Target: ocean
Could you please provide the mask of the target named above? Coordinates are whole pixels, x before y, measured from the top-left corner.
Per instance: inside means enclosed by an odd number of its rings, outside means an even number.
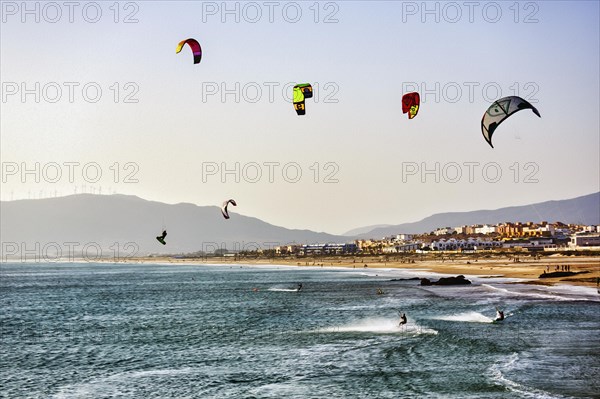
[[[281,266],[58,263],[44,264],[0,264],[0,398],[439,398],[600,398],[600,296],[594,288],[563,286],[549,287],[516,283],[515,279],[471,277],[472,286],[420,286],[416,276],[436,279],[439,275],[420,270],[356,269]],[[506,320],[492,324],[496,306],[505,310]],[[407,314],[408,324],[398,327],[399,312]]]

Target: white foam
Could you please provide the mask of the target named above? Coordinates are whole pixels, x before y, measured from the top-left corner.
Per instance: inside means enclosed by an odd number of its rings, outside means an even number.
[[[277,288],[269,288],[268,291],[281,292],[299,292],[297,288],[295,289]]]
[[[548,392],[537,389],[527,387],[509,379],[504,376],[503,371],[505,372],[513,369],[519,359],[518,354],[513,352],[503,364],[493,364],[488,370],[488,374],[490,375],[491,379],[507,388],[511,391],[517,393],[523,398],[542,399],[553,399],[564,398],[564,396],[554,395]]]
[[[361,320],[348,324],[317,329],[316,332],[329,333],[357,332],[362,333],[396,334],[412,334],[416,335],[427,334],[432,334],[436,335],[438,333],[436,330],[420,326],[414,323],[408,323],[405,325],[399,326],[397,320],[393,320],[381,318],[370,318]]]
[[[453,315],[441,316],[436,316],[430,317],[431,319],[449,321],[473,322],[476,323],[491,323],[495,320],[477,312],[472,311],[470,312],[466,312]]]
[[[596,287],[578,286],[566,284],[558,284],[548,287],[544,288],[552,293],[563,294],[575,296],[580,296],[582,300],[591,300],[600,301],[600,295],[598,292]]]
[[[504,294],[512,296],[519,296],[533,298],[545,299],[549,299],[561,301],[567,301],[578,300],[581,298],[566,297],[549,293],[530,292],[507,290],[509,289],[496,287],[488,284],[483,284],[481,285],[492,290],[495,290]],[[545,288],[527,288],[533,291],[540,291]]]

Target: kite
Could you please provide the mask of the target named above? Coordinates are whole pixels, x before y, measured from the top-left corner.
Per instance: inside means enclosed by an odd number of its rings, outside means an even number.
[[[481,128],[484,138],[493,149],[492,141],[491,141],[493,133],[500,124],[511,115],[523,109],[531,109],[537,116],[541,118],[539,111],[527,101],[517,96],[508,96],[495,101],[486,111],[483,116],[481,123]]]
[[[165,231],[164,229],[161,236],[157,236],[156,238],[161,244],[166,245],[166,242],[164,240],[167,235],[166,229]]]
[[[417,114],[419,109],[420,103],[420,98],[419,93],[415,92],[405,94],[402,98],[402,110],[403,114],[408,113],[408,118],[413,119]]]
[[[237,205],[235,201],[236,200],[230,199],[226,201],[222,204],[221,211],[225,219],[229,219],[230,217],[228,213],[228,206],[230,202],[233,206],[237,206]]]
[[[176,50],[176,53],[182,52],[181,51],[183,47],[187,42],[193,53],[194,59],[194,64],[196,64],[200,63],[202,56],[202,50],[200,44],[195,39],[191,38],[189,38],[178,43]]]
[[[307,83],[302,84],[298,84],[294,86],[293,91],[293,100],[294,108],[298,115],[305,115],[305,98],[312,98],[313,92],[312,86]]]

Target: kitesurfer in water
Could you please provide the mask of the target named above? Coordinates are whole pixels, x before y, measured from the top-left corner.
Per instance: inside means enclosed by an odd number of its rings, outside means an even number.
[[[298,284],[297,292],[300,292],[302,290],[303,286],[303,284],[301,283]]]
[[[407,323],[407,319],[405,313],[402,313],[401,317],[400,318],[399,326],[403,325]]]
[[[504,312],[496,308],[497,312],[497,313],[495,321],[500,321],[504,320],[505,316],[504,317]]]

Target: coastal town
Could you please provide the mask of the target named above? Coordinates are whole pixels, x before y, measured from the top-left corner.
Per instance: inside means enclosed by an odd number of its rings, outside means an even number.
[[[550,251],[600,251],[600,225],[565,224],[560,222],[551,223],[544,221],[539,223],[529,222],[508,222],[496,224],[480,224],[451,227],[441,227],[426,233],[413,234],[401,233],[391,236],[379,238],[357,239],[351,242],[339,243],[322,243],[273,245],[268,248],[258,247],[246,250],[219,248],[212,253],[205,251],[194,255],[211,256],[250,256],[255,255],[280,257],[293,256],[348,255],[386,255],[408,253],[448,252],[453,253],[475,253],[487,251],[525,251],[529,252]]]
[[[511,249],[533,251],[544,251],[576,249],[600,249],[600,226],[569,225],[558,222],[550,223],[544,221],[540,223],[503,223],[495,225],[478,225],[450,227],[442,227],[428,233],[414,234],[398,234],[394,236],[377,239],[355,240],[356,250],[363,253],[376,254],[431,251],[442,251],[469,252]]]
[[[170,264],[195,263],[240,265],[272,265],[361,268],[391,268],[425,270],[460,277],[467,275],[495,276],[530,280],[530,284],[570,284],[594,287],[600,292],[600,225],[569,224],[543,221],[539,223],[529,222],[509,222],[494,224],[480,224],[451,227],[441,227],[428,232],[417,234],[402,233],[379,238],[359,238],[351,241],[338,243],[292,243],[284,245],[266,242],[263,248],[256,243],[245,243],[245,249],[226,248],[224,244],[210,243],[201,251],[171,255],[154,254],[147,257],[127,260],[138,262],[164,262]]]

